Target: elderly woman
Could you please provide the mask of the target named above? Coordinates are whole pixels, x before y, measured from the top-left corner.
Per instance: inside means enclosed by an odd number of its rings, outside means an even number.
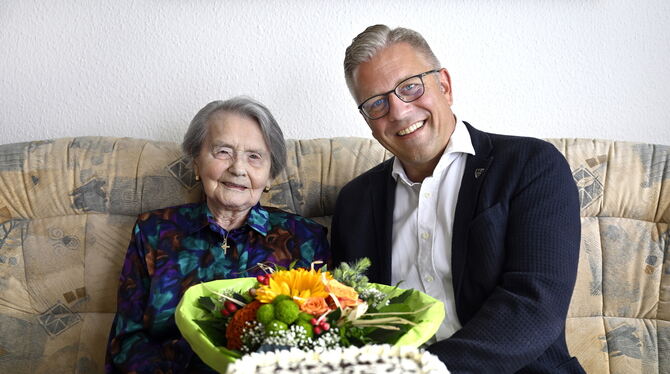
[[[258,204],[262,193],[269,188],[271,180],[283,170],[286,160],[286,150],[282,132],[268,109],[261,104],[248,98],[237,97],[229,100],[209,103],[197,113],[184,137],[182,147],[185,154],[191,158],[197,180],[201,181],[205,202],[161,209],[140,215],[134,228],[120,278],[117,313],[112,326],[106,357],[106,372],[166,373],[209,372],[208,368],[199,360],[179,333],[174,320],[175,309],[186,289],[192,285],[211,280],[261,275],[262,271],[256,264],[263,263],[287,266],[295,259],[299,267],[309,267],[314,260],[328,261],[329,251],[325,228],[309,219]]]

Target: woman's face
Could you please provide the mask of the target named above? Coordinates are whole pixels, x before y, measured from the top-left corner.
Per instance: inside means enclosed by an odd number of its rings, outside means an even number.
[[[208,133],[200,153],[195,161],[196,174],[200,176],[210,210],[216,217],[222,213],[247,211],[259,201],[264,188],[270,184],[271,156],[258,124],[254,119],[235,113],[219,111],[210,116],[208,123]]]

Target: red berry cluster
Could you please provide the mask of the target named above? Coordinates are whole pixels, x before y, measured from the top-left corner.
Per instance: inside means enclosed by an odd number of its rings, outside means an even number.
[[[310,323],[314,326],[313,329],[314,333],[318,335],[330,329],[330,324],[324,320],[320,321],[315,318],[311,318]]]
[[[221,314],[225,316],[230,316],[234,314],[239,308],[236,304],[228,300],[224,302],[223,307],[221,310]]]
[[[271,276],[267,274],[265,275],[258,275],[256,278],[258,282],[264,285],[269,285],[270,277]]]

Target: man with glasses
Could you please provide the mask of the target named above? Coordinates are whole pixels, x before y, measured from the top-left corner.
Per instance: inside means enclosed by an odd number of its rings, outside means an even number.
[[[395,284],[403,280],[401,287],[420,290],[444,302],[446,317],[428,349],[440,357],[452,373],[583,373],[581,366],[567,351],[564,332],[566,316],[576,276],[580,241],[579,201],[575,184],[565,158],[550,144],[537,139],[498,135],[483,132],[456,118],[452,111],[452,86],[448,71],[442,67],[421,35],[412,30],[375,25],[358,35],[346,51],[344,65],[347,85],[374,137],[395,156],[354,179],[340,191],[332,224],[332,252],[336,263],[367,257],[373,260],[369,275],[372,282]]]

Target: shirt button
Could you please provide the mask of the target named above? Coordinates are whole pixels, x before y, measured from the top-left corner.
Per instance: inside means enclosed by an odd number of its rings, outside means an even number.
[[[427,240],[430,236],[430,234],[426,232],[424,232],[421,234],[421,238],[425,240]]]
[[[435,279],[430,275],[429,275],[425,277],[425,281],[430,282],[431,282]]]
[[[425,192],[424,195],[425,198],[428,198],[432,195],[428,192]]]

